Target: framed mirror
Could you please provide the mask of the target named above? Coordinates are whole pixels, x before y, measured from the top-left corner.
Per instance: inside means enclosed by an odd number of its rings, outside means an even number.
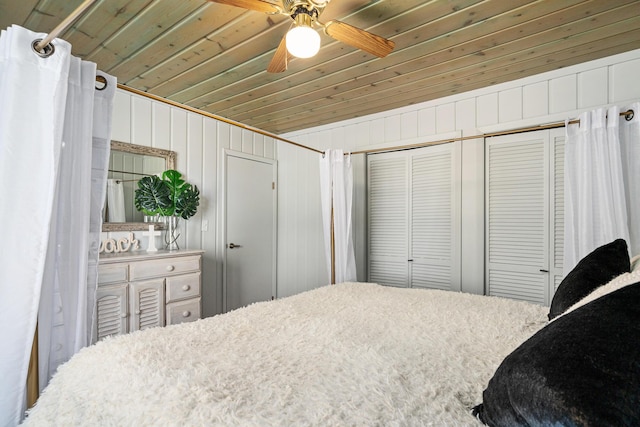
[[[176,153],[173,151],[115,141],[111,141],[111,151],[108,170],[106,198],[102,231],[126,231],[147,230],[149,225],[153,224],[158,229],[163,229],[162,223],[145,220],[144,214],[136,210],[134,203],[135,190],[140,179],[146,176],[160,174],[168,169],[175,169]]]

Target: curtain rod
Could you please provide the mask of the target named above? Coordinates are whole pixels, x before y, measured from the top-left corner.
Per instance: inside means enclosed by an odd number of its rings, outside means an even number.
[[[147,177],[152,176],[152,175],[141,173],[122,171],[120,170],[108,169],[108,172],[117,173],[127,174],[132,175],[139,175],[143,177]],[[115,181],[117,183],[132,182],[136,182],[141,180],[143,178],[128,179],[124,179],[116,178]]]
[[[364,150],[349,152],[344,155],[366,154],[405,150],[437,145],[467,140],[514,134],[527,132],[565,127],[565,122],[555,122],[550,124],[527,127],[519,128],[476,135],[464,136],[427,142],[392,147]],[[624,116],[627,121],[631,120],[635,114],[632,109],[619,113],[620,116]],[[567,122],[569,124],[580,124],[580,119],[573,119]]]
[[[89,7],[97,0],[86,0],[79,6],[57,26],[43,39],[38,42],[34,47],[37,51],[41,53],[45,53],[47,47],[51,41],[57,37],[62,33]]]
[[[266,131],[229,119],[186,105],[155,95],[136,89],[130,87],[119,83],[117,87],[135,94],[149,98],[156,101],[161,102],[199,114],[234,126],[260,134],[302,148],[313,151],[320,154],[324,154],[324,152],[284,138]]]
[[[469,136],[445,139],[435,141],[392,147],[356,151],[345,153],[345,155],[377,153],[391,151],[397,151],[431,146],[473,139],[507,135],[540,130],[544,130],[558,128],[566,126],[565,122],[556,122],[549,124],[519,128],[508,130]],[[211,118],[248,130],[309,150],[325,155],[323,151],[286,139],[274,134],[210,113],[164,98],[136,89],[130,87],[119,83],[118,88],[161,102],[166,103]],[[631,120],[634,115],[634,111],[630,109],[619,113],[620,116],[624,116],[627,120]],[[580,119],[573,119],[567,122],[569,124],[580,124]]]

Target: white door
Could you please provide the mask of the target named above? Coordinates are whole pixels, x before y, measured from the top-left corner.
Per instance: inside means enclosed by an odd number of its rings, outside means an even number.
[[[459,291],[461,286],[460,277],[460,221],[459,208],[460,198],[457,186],[459,171],[456,165],[459,161],[455,152],[456,144],[452,143],[415,150],[410,159],[410,175],[411,181],[410,194],[410,224],[411,230],[409,246],[410,287],[417,287]]]
[[[487,294],[529,301],[549,306],[554,291],[562,277],[563,177],[563,158],[564,138],[561,130],[555,131],[541,131],[488,138],[486,144],[486,186],[486,272]]]
[[[407,265],[409,257],[408,247],[409,225],[409,178],[408,155],[404,152],[389,153],[368,155],[368,224],[369,228],[368,281],[391,286],[406,287],[410,284]]]
[[[226,233],[224,279],[224,311],[229,311],[256,302],[270,300],[276,297],[276,193],[275,189],[276,173],[276,165],[274,161],[253,156],[227,152],[225,167],[226,180],[225,191],[225,213]]]

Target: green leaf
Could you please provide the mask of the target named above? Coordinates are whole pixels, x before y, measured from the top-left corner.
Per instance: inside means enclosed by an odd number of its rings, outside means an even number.
[[[181,178],[182,174],[175,170],[166,170],[162,175],[162,179],[168,186],[170,190],[171,195],[171,199],[175,202],[179,197],[186,187],[191,185],[188,184]]]
[[[199,191],[196,185],[192,188],[190,184],[187,184],[187,186],[182,192],[176,200],[175,209],[175,215],[179,216],[186,220],[195,215],[197,211],[197,207],[199,206]]]
[[[147,215],[172,215],[174,210],[170,187],[162,180],[156,176],[148,176],[138,180],[138,188],[135,192],[134,202],[137,210],[141,211]]]

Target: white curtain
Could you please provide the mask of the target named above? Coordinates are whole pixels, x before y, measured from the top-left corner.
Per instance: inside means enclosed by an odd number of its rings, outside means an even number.
[[[126,222],[125,214],[124,191],[124,184],[121,180],[115,179],[108,179],[107,184],[107,196],[108,218],[108,222]]]
[[[46,59],[36,55],[31,48],[32,40],[44,37],[15,25],[0,34],[0,192],[4,200],[0,209],[0,223],[4,225],[4,241],[0,248],[0,269],[3,273],[0,290],[0,340],[2,344],[0,370],[3,385],[0,389],[0,426],[16,425],[22,419],[25,405],[26,379],[34,331],[39,321],[39,355],[41,387],[45,385],[57,366],[90,342],[94,315],[97,261],[110,139],[111,111],[116,82],[111,76],[105,76],[108,85],[101,92],[95,89],[96,65],[71,57],[71,45],[58,39],[53,42],[56,51]]]
[[[619,120],[623,177],[625,184],[625,197],[627,206],[629,230],[629,243],[631,255],[634,256],[640,254],[640,102],[636,102],[623,109],[623,111],[634,110],[634,116],[629,120],[622,118]]]
[[[321,199],[325,248],[325,257],[329,274],[331,270],[331,261],[332,213],[333,215],[333,233],[335,252],[335,283],[351,281],[356,281],[355,253],[353,243],[352,204],[353,194],[353,175],[350,155],[345,156],[342,150],[328,149],[320,158]]]
[[[580,114],[580,124],[567,124],[566,131],[564,167],[565,167],[564,189],[565,193],[564,240],[564,272],[570,271],[580,259],[596,248],[621,237],[626,240],[632,254],[639,253],[638,224],[640,217],[638,186],[640,158],[637,117],[630,121],[619,115],[620,107],[612,107],[608,109],[603,108]],[[638,114],[638,103],[630,107]]]

